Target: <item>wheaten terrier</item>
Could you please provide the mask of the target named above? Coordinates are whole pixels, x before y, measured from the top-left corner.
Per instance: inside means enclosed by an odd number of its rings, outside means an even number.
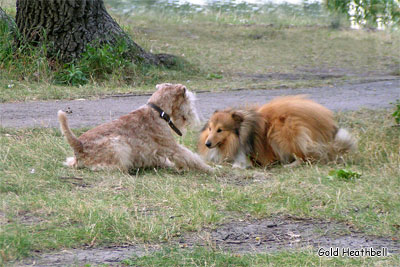
[[[184,86],[180,84],[165,84],[156,85],[157,90],[150,98],[146,104],[134,111],[111,122],[100,125],[86,132],[77,139],[70,129],[67,122],[66,113],[60,110],[58,116],[62,132],[75,153],[75,157],[67,158],[66,165],[77,167],[88,167],[92,169],[116,168],[126,171],[134,168],[149,167],[174,167],[178,169],[195,169],[209,172],[213,170],[197,155],[175,141],[174,134],[182,135],[179,129],[183,129],[188,125],[199,121],[194,104],[194,95]]]

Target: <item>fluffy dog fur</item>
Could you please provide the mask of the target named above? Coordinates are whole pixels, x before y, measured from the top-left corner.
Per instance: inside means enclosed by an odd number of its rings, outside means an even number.
[[[325,161],[334,160],[340,155],[355,148],[356,142],[345,129],[338,129],[334,121],[332,112],[319,104],[302,96],[289,96],[275,99],[263,106],[240,109],[228,109],[215,112],[203,128],[199,138],[198,151],[206,160],[217,162],[227,161],[232,162],[234,167],[244,168],[252,165],[265,166],[276,161],[296,165],[304,161],[314,160]]]
[[[76,156],[67,159],[66,165],[76,167],[88,167],[92,169],[117,168],[126,171],[133,168],[148,167],[175,167],[179,169],[195,169],[208,172],[212,169],[202,161],[201,157],[175,142],[174,134],[166,121],[161,118],[159,113],[149,106],[145,105],[138,109],[111,122],[100,125],[84,133],[77,139],[68,126],[66,115],[63,111],[58,111],[58,117],[62,131]],[[148,101],[157,105],[167,113],[178,128],[182,129],[188,125],[198,121],[198,116],[194,106],[194,95],[181,84],[161,84],[156,86],[157,90]]]

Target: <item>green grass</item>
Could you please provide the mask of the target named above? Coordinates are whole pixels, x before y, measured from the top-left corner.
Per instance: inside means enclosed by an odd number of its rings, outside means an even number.
[[[95,68],[88,68],[86,76],[87,82],[66,82],[77,86],[58,86],[59,74],[63,74],[62,82],[71,78],[71,68],[64,69],[58,62],[49,62],[45,57],[45,48],[29,48],[24,52],[18,50],[14,55],[8,48],[12,40],[4,29],[0,33],[0,102],[43,99],[70,99],[86,97],[97,97],[108,94],[140,92],[154,90],[154,85],[163,82],[176,82],[183,83],[193,90],[215,90],[241,88],[269,89],[287,87],[293,88],[337,84],[352,80],[369,79],[387,74],[398,75],[400,59],[398,48],[400,44],[399,32],[359,31],[331,27],[332,17],[317,18],[310,16],[292,16],[281,13],[230,13],[213,10],[208,13],[187,14],[167,9],[163,11],[158,9],[124,15],[113,14],[118,22],[136,42],[148,51],[155,53],[168,53],[180,56],[189,63],[182,68],[172,70],[161,68],[136,66],[125,62],[117,65],[112,56],[107,58],[105,66],[114,66],[111,70],[101,75],[96,74]],[[313,73],[334,74],[323,78],[313,75]],[[72,72],[74,79],[81,79],[75,68]],[[94,64],[85,64],[79,71]],[[13,12],[13,7],[7,6],[6,10]]]
[[[359,151],[346,157],[346,164],[305,165],[292,169],[277,166],[271,169],[232,170],[229,166],[220,167],[215,175],[210,176],[196,172],[177,173],[171,170],[140,170],[129,175],[115,171],[103,171],[95,172],[85,169],[78,170],[66,168],[62,164],[66,156],[72,156],[71,150],[57,129],[0,129],[0,258],[2,262],[23,258],[35,251],[45,251],[89,245],[98,246],[148,242],[155,243],[169,241],[187,231],[198,231],[204,227],[215,227],[217,223],[241,219],[246,220],[284,214],[288,215],[333,220],[346,223],[368,234],[399,238],[400,202],[398,191],[400,184],[400,139],[399,128],[393,126],[393,120],[388,111],[361,111],[337,115],[341,125],[349,128],[359,141]],[[345,169],[362,174],[359,178],[349,180],[331,178],[329,172],[340,169]],[[182,142],[193,150],[196,145],[196,135],[190,132]],[[319,263],[317,258],[302,253],[305,262]],[[260,256],[260,262],[268,262],[274,255]],[[253,178],[260,175],[267,177],[256,182]],[[294,253],[290,256],[294,262],[298,255]],[[205,257],[214,257],[204,252]]]

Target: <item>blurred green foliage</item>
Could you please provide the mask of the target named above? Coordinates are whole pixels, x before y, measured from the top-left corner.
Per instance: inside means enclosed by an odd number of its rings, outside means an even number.
[[[358,23],[362,24],[363,20],[373,25],[377,25],[379,21],[387,26],[398,26],[400,23],[400,3],[395,0],[325,0],[326,5],[328,10],[339,13],[345,14],[349,17],[354,19]]]

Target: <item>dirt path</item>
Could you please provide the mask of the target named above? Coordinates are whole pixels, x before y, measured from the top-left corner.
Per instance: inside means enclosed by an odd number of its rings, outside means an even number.
[[[196,246],[207,246],[235,253],[268,253],[285,250],[292,250],[312,249],[316,253],[319,248],[329,249],[329,247],[356,250],[362,248],[372,248],[376,250],[386,248],[389,254],[400,254],[400,242],[389,238],[368,236],[345,225],[333,222],[292,218],[276,217],[262,220],[250,221],[233,221],[219,226],[216,230],[204,229],[197,233],[189,233],[167,245],[184,247],[190,249]],[[118,263],[134,255],[141,256],[154,252],[161,249],[161,245],[145,245],[141,244],[135,246],[76,249],[65,250],[60,252],[43,254],[38,257],[27,259],[17,264],[19,266],[84,266],[84,264],[105,264],[118,267]]]
[[[386,80],[365,83],[345,85],[334,87],[323,87],[300,89],[252,90],[242,90],[218,92],[210,92],[198,93],[197,109],[203,118],[207,118],[216,109],[249,103],[264,103],[276,96],[299,94],[308,94],[311,98],[328,107],[336,111],[357,110],[361,108],[377,109],[390,107],[390,103],[400,98],[400,79],[395,77],[387,77]],[[110,97],[96,100],[53,101],[41,102],[15,103],[8,103],[0,104],[0,127],[58,127],[56,115],[58,110],[70,108],[73,113],[69,115],[71,127],[93,126],[116,118],[133,110],[146,103],[149,95],[141,96]]]

